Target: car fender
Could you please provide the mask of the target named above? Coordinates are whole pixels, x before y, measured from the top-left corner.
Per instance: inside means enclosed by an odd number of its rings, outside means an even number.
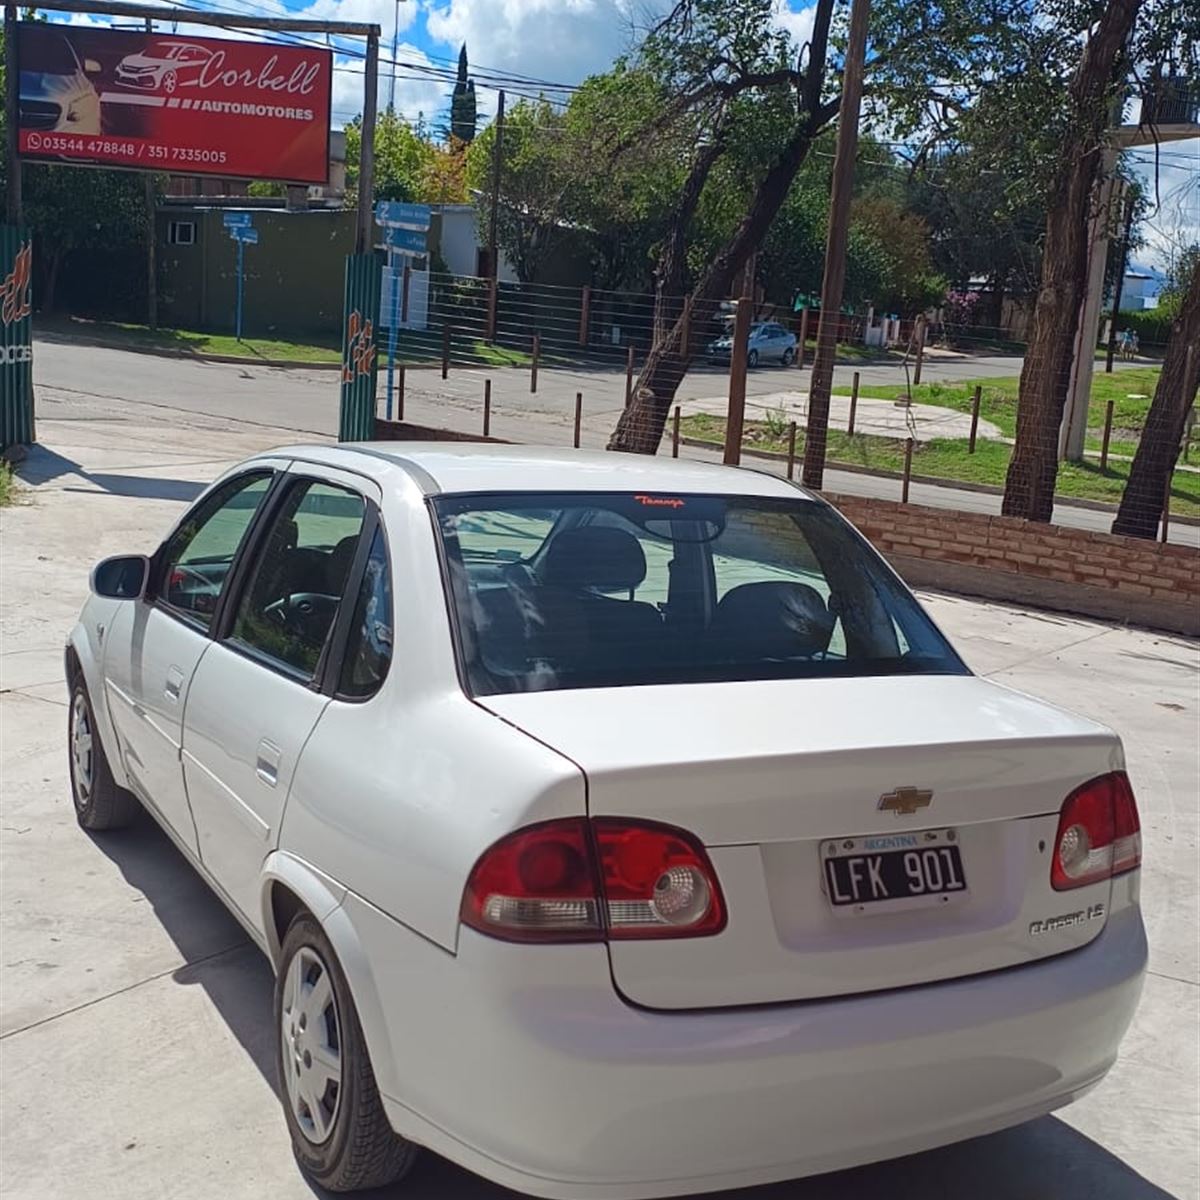
[[[376,977],[350,914],[343,905],[348,891],[345,887],[310,863],[287,852],[276,850],[264,862],[261,896],[261,918],[269,957],[276,973],[280,965],[280,939],[275,927],[271,898],[272,888],[277,881],[291,891],[317,920],[332,944],[350,989],[367,1045],[369,1056],[381,1088],[394,1090],[394,1059]]]
[[[115,782],[118,786],[128,789],[130,784],[119,749],[116,731],[111,718],[103,671],[104,637],[117,614],[120,605],[129,601],[106,601],[92,596],[85,605],[79,620],[69,634],[64,659],[64,676],[69,681],[69,653],[73,651],[80,665],[91,703],[103,749]]]

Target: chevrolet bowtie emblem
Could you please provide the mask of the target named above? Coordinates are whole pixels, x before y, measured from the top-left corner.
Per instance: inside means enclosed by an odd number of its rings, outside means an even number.
[[[923,790],[913,787],[902,787],[881,796],[878,803],[878,810],[894,812],[897,816],[914,814],[918,809],[929,807],[934,793],[929,790]]]

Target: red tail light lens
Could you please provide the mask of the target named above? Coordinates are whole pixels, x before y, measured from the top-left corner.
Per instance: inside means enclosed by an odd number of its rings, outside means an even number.
[[[1128,778],[1124,772],[1114,772],[1085,783],[1068,797],[1062,808],[1051,869],[1051,884],[1057,890],[1068,890],[1106,879],[1139,867],[1141,859],[1141,835],[1136,803]]]
[[[548,941],[699,936],[715,934],[725,927],[725,907],[715,873],[702,846],[690,835],[672,827],[630,820],[577,818],[536,824],[503,838],[482,855],[472,871],[462,898],[461,920],[472,928],[498,938],[522,941]]]

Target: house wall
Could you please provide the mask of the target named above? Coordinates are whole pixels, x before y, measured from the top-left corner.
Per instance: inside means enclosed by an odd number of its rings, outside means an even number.
[[[336,337],[341,329],[345,257],[354,250],[355,214],[349,210],[278,211],[258,209],[252,217],[260,242],[246,247],[243,328],[247,336],[294,338],[300,336]],[[224,209],[164,205],[156,214],[160,276],[160,316],[164,324],[201,330],[232,331],[235,323],[236,285],[236,246],[223,226]],[[194,222],[195,242],[191,245],[169,244],[168,231],[171,222]]]

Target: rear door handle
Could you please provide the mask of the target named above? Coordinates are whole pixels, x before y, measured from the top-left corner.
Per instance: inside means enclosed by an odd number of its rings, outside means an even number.
[[[183,671],[175,665],[168,668],[164,692],[167,699],[173,702],[179,702],[184,679]]]
[[[256,755],[256,774],[260,780],[269,786],[274,788],[277,784],[281,754],[280,749],[268,740],[264,739],[258,743]]]

